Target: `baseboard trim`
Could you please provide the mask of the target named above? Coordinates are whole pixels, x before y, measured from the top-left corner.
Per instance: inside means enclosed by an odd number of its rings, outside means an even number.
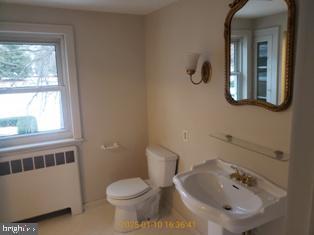
[[[84,205],[84,209],[86,210],[87,209],[98,207],[104,204],[109,204],[106,199],[107,198],[103,198],[101,199],[96,200],[88,202],[87,201]]]

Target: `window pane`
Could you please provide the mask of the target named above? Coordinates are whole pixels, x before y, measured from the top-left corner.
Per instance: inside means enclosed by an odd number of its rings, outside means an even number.
[[[56,58],[56,48],[54,44],[44,44],[22,43],[0,42],[0,88],[21,87],[46,86],[53,85],[58,85],[57,67]]]
[[[238,88],[237,90],[238,84],[238,76],[236,75],[231,75],[230,78],[230,93],[233,99],[236,100],[238,99],[238,90],[237,92]]]
[[[267,48],[268,42],[266,41],[262,42],[260,42],[259,45],[259,56],[262,57],[267,57],[267,50],[268,52]]]
[[[258,66],[267,66],[267,57],[268,47],[268,43],[266,42],[259,42],[258,45]]]
[[[267,91],[267,76],[268,70],[267,66],[268,54],[268,42],[266,41],[264,42],[259,42],[257,45],[257,98],[260,100],[266,101]]]
[[[241,41],[239,40],[235,40],[231,42],[230,47],[230,69],[231,73],[241,72]]]
[[[259,100],[265,100],[267,95],[266,93],[267,85],[266,81],[258,81],[258,84],[257,97]]]
[[[235,46],[236,48],[235,42],[232,42],[230,46],[230,68],[231,72],[235,72],[236,65],[235,62],[236,64],[235,57],[236,57],[235,52],[236,54],[235,50]]]
[[[53,91],[51,92],[21,93],[15,94],[0,94],[0,136],[7,136],[28,134],[64,129],[61,99],[61,91]]]

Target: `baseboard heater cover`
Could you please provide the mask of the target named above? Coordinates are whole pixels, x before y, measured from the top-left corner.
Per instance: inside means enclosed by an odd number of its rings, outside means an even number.
[[[0,222],[11,222],[23,220],[67,208],[71,208],[72,214],[78,214],[82,212],[82,201],[80,180],[78,158],[78,151],[76,146],[67,147],[14,155],[4,157],[0,157]]]

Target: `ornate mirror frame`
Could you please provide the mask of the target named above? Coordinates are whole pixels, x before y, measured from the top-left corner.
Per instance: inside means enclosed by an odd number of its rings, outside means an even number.
[[[225,21],[225,29],[224,33],[225,39],[225,72],[226,70],[225,79],[225,97],[228,102],[233,105],[254,105],[266,108],[267,109],[276,112],[282,111],[286,109],[290,106],[292,100],[293,84],[294,62],[295,33],[295,13],[296,9],[294,0],[283,0],[286,2],[288,9],[287,39],[286,63],[285,68],[285,98],[283,102],[279,105],[275,105],[267,102],[251,99],[246,99],[238,101],[233,99],[230,93],[230,59],[231,61],[230,54],[231,32],[231,25],[233,17],[249,0],[234,0],[234,2],[229,5],[231,9],[228,14]]]

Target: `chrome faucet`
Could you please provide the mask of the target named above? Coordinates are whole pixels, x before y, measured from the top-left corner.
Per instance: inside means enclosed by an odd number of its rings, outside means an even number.
[[[232,167],[235,171],[235,172],[229,175],[231,179],[234,179],[242,183],[247,186],[251,187],[256,185],[257,183],[257,179],[254,177],[237,168],[233,166]]]

